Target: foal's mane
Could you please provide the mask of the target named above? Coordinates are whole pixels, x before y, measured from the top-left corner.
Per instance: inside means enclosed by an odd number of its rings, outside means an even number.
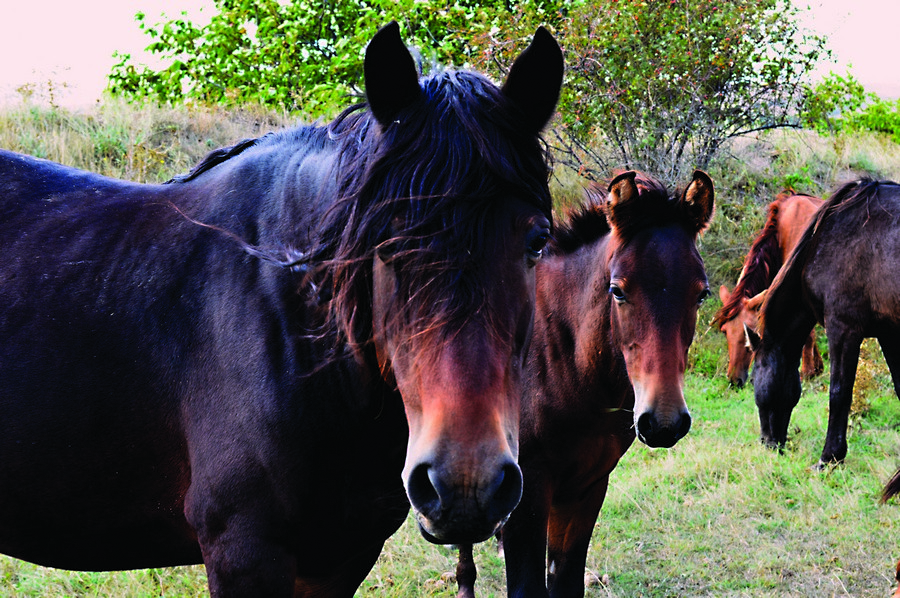
[[[568,212],[561,223],[557,225],[548,249],[549,254],[570,254],[587,245],[594,243],[612,230],[606,215],[606,202],[609,194],[606,183],[593,183],[584,189],[584,198],[581,206]],[[680,189],[670,194],[663,183],[645,173],[638,172],[634,179],[640,194],[641,210],[630,210],[631,220],[625,223],[624,237],[630,238],[639,231],[648,228],[683,221],[683,215],[677,204],[682,193]]]
[[[774,321],[777,317],[792,318],[791,314],[777,314],[773,312],[785,301],[795,300],[801,296],[801,281],[802,273],[810,257],[816,249],[821,238],[821,228],[823,223],[834,215],[848,211],[868,202],[878,193],[879,186],[883,183],[870,178],[863,178],[842,185],[823,203],[806,229],[789,257],[772,282],[760,312],[757,329],[765,342],[766,336],[763,332],[769,324],[777,326],[781,321]]]
[[[778,236],[779,219],[784,202],[792,197],[799,196],[812,197],[805,194],[799,194],[789,190],[784,190],[776,196],[775,200],[769,204],[766,221],[763,228],[753,242],[744,261],[739,279],[735,286],[729,299],[716,313],[710,325],[720,326],[736,317],[741,312],[744,300],[755,296],[769,287],[783,263]]]

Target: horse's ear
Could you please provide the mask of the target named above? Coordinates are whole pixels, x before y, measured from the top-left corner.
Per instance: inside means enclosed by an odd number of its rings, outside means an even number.
[[[681,202],[690,227],[696,235],[702,232],[708,225],[713,215],[714,209],[714,188],[711,178],[704,172],[700,170],[694,170],[692,181],[684,192]]]
[[[755,353],[759,350],[761,343],[761,338],[757,332],[750,327],[744,324],[743,329],[744,329],[746,345],[751,351]]]
[[[414,102],[422,93],[418,80],[418,73],[414,59],[402,41],[398,24],[393,21],[380,29],[367,46],[364,64],[364,73],[367,100],[371,111],[379,123],[385,126],[393,122],[400,111]]]
[[[562,83],[564,68],[562,51],[554,38],[545,28],[539,26],[530,44],[515,61],[510,70],[502,89],[503,93],[521,110],[525,118],[523,125],[526,130],[537,135],[546,125],[554,114]]]
[[[719,289],[719,296],[722,303],[727,304],[731,296],[731,292],[729,290],[725,285],[721,285]]]
[[[612,229],[621,231],[625,229],[625,224],[631,220],[635,211],[640,209],[638,200],[640,193],[635,181],[637,173],[633,171],[628,171],[615,177],[608,186],[608,195],[605,206],[605,212]]]
[[[750,311],[755,312],[759,312],[764,302],[767,295],[768,289],[764,289],[763,291],[752,297],[746,300],[745,307]]]

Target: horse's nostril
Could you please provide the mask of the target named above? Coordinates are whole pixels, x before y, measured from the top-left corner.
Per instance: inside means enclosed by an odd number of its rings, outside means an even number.
[[[647,411],[639,416],[636,427],[638,436],[642,442],[653,448],[670,448],[674,445],[689,432],[692,422],[690,414],[686,411],[681,413],[675,420],[662,425],[652,412]]]
[[[505,520],[519,502],[522,496],[523,482],[521,471],[517,464],[512,461],[502,467],[495,480],[493,493],[487,493],[486,497],[488,504],[488,519],[499,522]]]
[[[440,509],[441,503],[439,491],[432,482],[431,465],[427,463],[422,463],[415,467],[410,476],[408,481],[407,488],[408,496],[413,507],[418,511],[426,515],[436,512]]]
[[[691,414],[686,412],[682,415],[678,433],[678,439],[685,437],[689,432],[691,428],[692,422]]]
[[[637,430],[638,434],[642,439],[646,439],[649,434],[650,434],[652,426],[651,417],[652,417],[650,412],[645,412],[639,416],[637,423]]]

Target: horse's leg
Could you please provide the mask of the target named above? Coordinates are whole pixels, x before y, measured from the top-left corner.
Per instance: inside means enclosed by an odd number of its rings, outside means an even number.
[[[878,337],[878,341],[881,347],[885,361],[891,373],[895,393],[900,398],[900,332],[891,329],[890,334],[884,334]]]
[[[216,521],[222,526],[213,533],[201,526],[197,529],[207,574],[211,598],[250,597],[280,597],[287,598],[295,596],[296,566],[295,559],[284,548],[264,539],[259,531],[260,526],[237,514],[224,520]]]
[[[550,495],[550,488],[541,475],[533,475],[523,467],[524,481],[524,493],[522,499],[503,528],[502,533],[502,540],[506,566],[508,598],[528,598],[547,597],[545,571],[546,567],[547,525]]]
[[[830,322],[827,331],[831,361],[831,369],[829,399],[829,417],[824,448],[821,456],[820,465],[843,461],[847,451],[847,442],[846,438],[849,415],[852,401],[852,394],[862,339],[862,334],[838,321]]]
[[[801,375],[804,380],[809,380],[823,372],[824,364],[816,343],[816,330],[814,326],[804,345],[802,353],[802,366]]]
[[[473,556],[473,548],[472,544],[460,544],[458,562],[456,570],[456,575],[458,587],[458,593],[457,598],[475,598],[475,590],[474,588],[477,577],[477,570]]]
[[[299,578],[295,585],[293,598],[352,598],[376,562],[383,547],[383,542],[372,544],[360,550],[337,568],[339,570],[333,576],[326,578]]]
[[[564,505],[554,505],[550,514],[548,529],[549,593],[552,598],[583,597],[585,589],[584,582],[586,559],[592,533],[606,494],[609,480],[608,475],[592,485],[587,493],[581,495],[579,500],[570,502]]]

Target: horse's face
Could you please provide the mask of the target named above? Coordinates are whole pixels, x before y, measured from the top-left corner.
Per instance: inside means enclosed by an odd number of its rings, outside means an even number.
[[[766,290],[754,297],[741,300],[741,310],[735,317],[722,323],[719,328],[726,336],[728,349],[729,361],[727,373],[730,384],[739,388],[743,387],[749,377],[750,366],[754,358],[755,346],[754,341],[759,338],[756,333],[759,317],[759,310],[765,298]],[[732,296],[723,284],[720,288],[719,294],[723,304],[727,303]]]
[[[748,380],[750,366],[753,359],[753,354],[747,336],[747,330],[755,330],[757,322],[757,313],[747,308],[746,299],[742,303],[742,308],[736,317],[722,323],[718,329],[726,336],[729,359],[727,373],[730,384],[739,388],[743,387]],[[730,299],[730,293],[724,285],[720,287],[719,295],[724,305]]]
[[[396,384],[405,404],[410,436],[402,477],[424,537],[443,544],[482,542],[498,529],[521,498],[522,476],[517,464],[519,407],[522,391],[523,362],[534,322],[535,267],[550,233],[548,174],[537,137],[554,112],[563,74],[562,51],[547,31],[539,28],[530,46],[516,59],[501,90],[487,87],[469,73],[431,78],[421,89],[413,61],[392,24],[372,39],[365,60],[367,99],[382,132],[384,163],[396,165],[375,188],[391,190],[381,203],[392,207],[392,220],[381,227],[372,266],[372,339],[379,366],[385,379]],[[440,154],[420,143],[423,139],[431,145],[449,148]]]
[[[791,413],[799,400],[801,389],[798,363],[788,364],[782,350],[778,347],[767,348],[763,345],[759,347],[756,355],[753,378],[755,400],[758,408],[761,430],[761,440],[770,448],[783,448],[786,442]]]
[[[641,203],[633,178],[618,178],[611,184],[608,211],[613,231],[608,248],[610,280],[609,295],[614,342],[622,352],[635,396],[634,416],[637,437],[651,447],[671,447],[690,430],[691,420],[683,393],[683,382],[688,350],[694,334],[699,305],[709,296],[708,284],[702,261],[695,246],[696,236],[712,216],[713,198],[712,183],[704,173],[698,173],[681,200],[684,210],[699,214],[699,225],[693,218],[663,226],[646,228],[626,237],[628,209],[640,209]]]
[[[517,464],[519,412],[523,362],[533,325],[535,284],[534,266],[549,235],[549,222],[541,213],[521,202],[510,200],[496,214],[496,230],[491,259],[469,265],[469,271],[459,275],[459,288],[445,288],[448,303],[471,283],[485,289],[479,309],[451,329],[429,329],[424,321],[390,316],[398,310],[398,291],[404,287],[402,261],[382,252],[373,264],[373,320],[375,345],[380,367],[388,378],[393,377],[404,401],[410,433],[403,479],[421,529],[427,539],[441,543],[481,541],[493,534],[521,498],[522,478]]]

